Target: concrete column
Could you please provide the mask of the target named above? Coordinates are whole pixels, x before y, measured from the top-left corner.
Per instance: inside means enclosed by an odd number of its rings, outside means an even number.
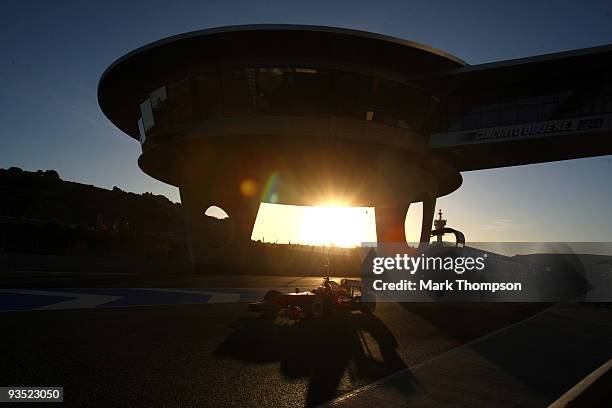
[[[408,204],[392,204],[388,205],[379,205],[375,207],[375,216],[377,240],[380,243],[406,243],[405,222],[408,209]]]
[[[195,265],[197,270],[205,271],[207,265],[242,266],[248,266],[251,261],[251,236],[259,205],[259,201],[236,196],[231,199],[215,200],[207,194],[185,188],[181,188],[180,190],[188,237],[190,260]],[[205,216],[205,211],[212,205],[219,206],[229,215],[229,219],[219,220]]]
[[[421,231],[420,244],[421,247],[428,244],[430,240],[433,221],[435,215],[436,197],[431,195],[423,199],[423,214]]]
[[[250,266],[252,261],[252,244],[251,237],[259,206],[259,201],[255,202],[247,199],[241,199],[231,203],[220,204],[220,206],[228,213],[230,226],[230,236],[224,247],[220,250],[221,262],[233,265]]]

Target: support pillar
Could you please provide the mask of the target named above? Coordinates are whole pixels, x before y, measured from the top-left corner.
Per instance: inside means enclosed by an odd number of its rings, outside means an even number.
[[[408,208],[408,204],[393,204],[391,205],[379,205],[375,207],[375,215],[377,242],[385,244],[386,243],[406,243],[405,224]]]
[[[421,226],[420,248],[421,248],[429,244],[431,236],[431,232],[434,218],[435,214],[436,198],[430,195],[423,199],[423,204],[422,227]]]
[[[251,261],[251,236],[260,202],[236,196],[233,200],[214,200],[205,195],[185,188],[180,188],[181,198],[185,219],[190,258],[197,270],[205,271],[209,265],[216,265],[228,267],[235,267],[248,266]],[[220,206],[230,218],[221,220],[211,218],[205,215],[205,211],[212,205]]]

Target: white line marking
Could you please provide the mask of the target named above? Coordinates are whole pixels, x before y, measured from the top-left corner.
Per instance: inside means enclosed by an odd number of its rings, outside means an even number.
[[[61,297],[71,298],[53,304],[25,309],[11,310],[0,310],[0,312],[20,312],[42,310],[88,309],[96,308],[98,306],[106,304],[125,297],[129,297],[129,294],[119,296],[83,293],[51,291],[19,289],[0,289],[0,293],[9,293],[27,295]],[[139,291],[150,291],[210,296],[207,302],[197,303],[180,303],[181,305],[186,304],[230,303],[238,303],[245,294],[226,292],[222,289],[241,290],[253,292],[265,291],[264,289],[256,288],[222,288],[210,290],[162,288],[129,288],[129,290]],[[128,307],[153,306],[145,303],[145,304],[128,305],[116,306],[121,308]],[[163,305],[173,305],[176,303],[171,303]],[[247,297],[252,296],[251,292]],[[153,304],[159,306],[163,304]]]
[[[137,288],[143,290],[163,292],[178,293],[188,294],[207,295],[213,296],[206,303],[234,303],[240,301],[240,294],[236,293],[228,293],[212,291],[205,291],[185,289],[176,289],[154,288]]]
[[[565,408],[578,398],[581,394],[588,392],[589,388],[595,384],[599,379],[612,370],[612,359],[610,359],[585,377],[550,405],[548,408]]]

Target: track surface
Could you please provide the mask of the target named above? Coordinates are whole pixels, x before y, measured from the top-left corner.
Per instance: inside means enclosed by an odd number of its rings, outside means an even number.
[[[175,278],[45,274],[30,276],[19,274],[2,276],[3,287],[23,288],[21,293],[0,292],[0,303],[13,306],[29,302],[28,310],[0,312],[0,332],[4,352],[0,354],[0,386],[63,386],[65,406],[236,406],[306,406],[324,402],[404,368],[423,362],[449,349],[530,316],[546,306],[542,304],[484,304],[456,305],[380,303],[375,315],[341,314],[298,324],[279,318],[272,323],[246,311],[244,300],[266,288],[275,287],[308,289],[317,285],[321,278],[187,276]],[[44,303],[23,292],[26,287],[40,291],[65,293],[67,287],[82,295],[86,288],[98,287],[91,292],[125,294],[125,286],[137,284],[139,288],[164,288],[162,301],[152,302],[139,295],[139,301],[126,301],[127,296],[103,307],[80,302],[74,309],[30,310],[67,300],[61,296],[55,299],[44,294]],[[202,301],[180,301],[173,288],[240,294],[240,302],[210,303],[211,295],[202,295]]]

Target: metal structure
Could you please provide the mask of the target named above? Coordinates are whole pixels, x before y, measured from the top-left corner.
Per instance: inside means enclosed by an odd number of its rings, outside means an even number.
[[[354,206],[375,206],[378,241],[405,242],[404,217],[411,203],[423,202],[421,242],[429,242],[436,199],[460,187],[462,171],[612,154],[612,46],[472,66],[440,50],[401,39],[359,31],[327,27],[284,25],[257,25],[216,28],[176,36],[147,45],[119,59],[106,70],[99,83],[98,98],[103,112],[116,126],[143,145],[138,164],[145,173],[179,188],[189,230],[191,259],[196,263],[247,263],[252,229],[260,202],[316,206],[334,197]],[[210,205],[218,205],[230,215],[231,232],[219,235],[203,214]]]

